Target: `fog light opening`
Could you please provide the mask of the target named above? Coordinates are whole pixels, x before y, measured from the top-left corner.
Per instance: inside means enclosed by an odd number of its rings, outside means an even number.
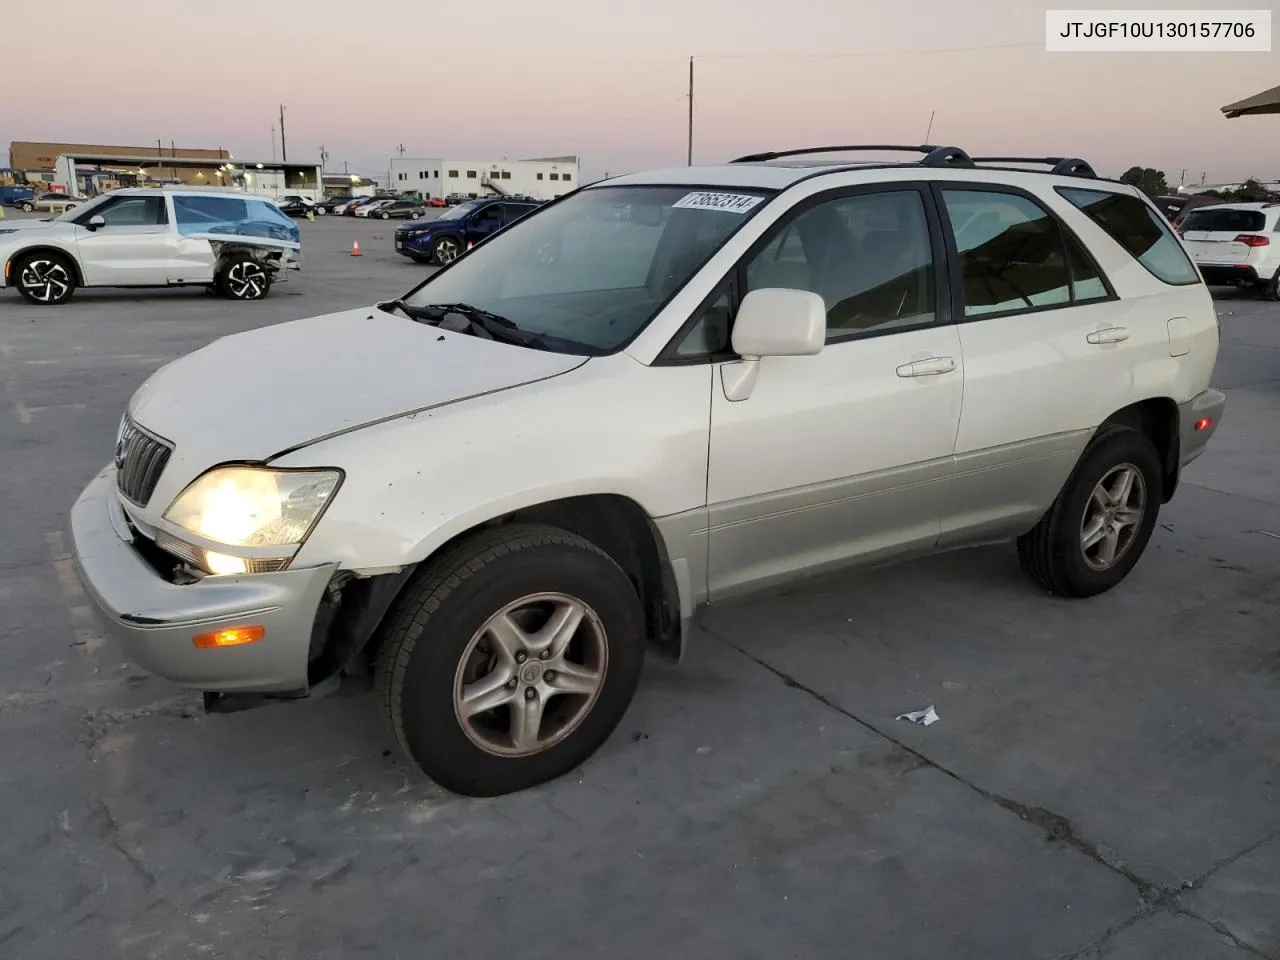
[[[265,633],[265,629],[261,624],[242,627],[229,628],[193,636],[192,641],[197,648],[212,648],[236,646],[253,643],[262,639]]]

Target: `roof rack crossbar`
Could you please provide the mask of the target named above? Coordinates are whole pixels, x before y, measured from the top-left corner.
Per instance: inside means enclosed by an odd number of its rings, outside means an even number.
[[[788,157],[815,154],[860,151],[882,151],[907,152],[923,154],[921,162],[928,166],[953,166],[972,167],[973,163],[964,151],[956,147],[929,145],[840,145],[800,148],[788,150],[757,153],[736,158],[732,163],[748,163],[763,162]]]
[[[1080,177],[1091,179],[1098,179],[1097,174],[1088,162],[1079,158],[1049,157],[972,157],[974,163],[1005,163],[1038,164],[1047,165],[1051,167],[1050,173],[1055,175]]]

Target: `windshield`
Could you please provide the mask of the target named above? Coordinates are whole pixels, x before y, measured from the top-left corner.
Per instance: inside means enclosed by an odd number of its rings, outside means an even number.
[[[1235,233],[1264,230],[1266,217],[1262,212],[1253,210],[1201,208],[1188,213],[1182,224],[1183,231],[1231,232]]]
[[[478,201],[469,201],[450,208],[436,218],[440,220],[446,220],[463,218],[476,210],[480,205]]]
[[[586,188],[529,214],[414,290],[404,301],[415,308],[437,304],[466,304],[505,318],[523,332],[535,335],[554,348],[559,343],[567,353],[610,354],[630,341],[737,230],[764,206],[765,193],[740,190],[709,191],[680,186]]]

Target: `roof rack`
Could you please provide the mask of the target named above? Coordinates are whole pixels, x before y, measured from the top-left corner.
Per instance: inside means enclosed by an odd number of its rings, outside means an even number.
[[[1015,163],[1048,165],[1052,168],[1049,172],[1054,175],[1069,176],[1093,179],[1099,178],[1089,163],[1080,158],[1044,157],[1035,158],[1029,157],[972,157],[974,163]]]
[[[758,153],[737,158],[731,163],[746,163],[763,162],[786,157],[825,153],[860,151],[887,151],[919,153],[924,155],[920,161],[923,165],[935,167],[973,167],[974,163],[964,151],[957,147],[928,145],[835,145]]]

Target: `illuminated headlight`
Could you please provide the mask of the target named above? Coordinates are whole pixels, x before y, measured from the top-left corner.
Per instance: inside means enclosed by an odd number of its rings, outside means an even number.
[[[164,520],[192,534],[196,563],[211,574],[235,574],[285,568],[323,513],[341,480],[341,473],[334,470],[308,471],[277,470],[251,467],[224,467],[215,469],[198,478],[177,497],[164,514]]]

